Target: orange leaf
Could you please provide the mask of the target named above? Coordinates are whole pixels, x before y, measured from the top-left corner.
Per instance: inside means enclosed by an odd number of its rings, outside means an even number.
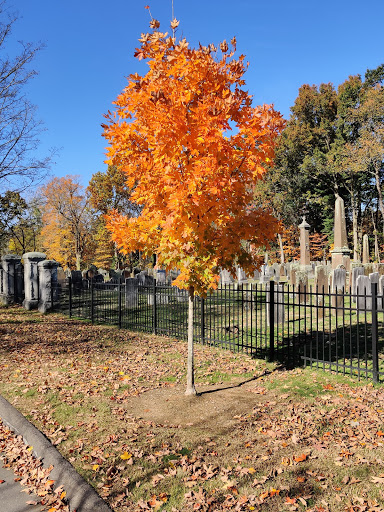
[[[45,483],[45,488],[47,489],[52,487],[55,481],[56,480],[47,480]]]
[[[302,453],[304,454],[302,454],[298,456],[294,456],[294,461],[297,462],[301,462],[306,460],[308,456],[309,455]]]

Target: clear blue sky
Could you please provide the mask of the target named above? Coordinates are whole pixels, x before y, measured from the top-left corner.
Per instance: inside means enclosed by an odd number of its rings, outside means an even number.
[[[149,31],[149,13],[143,7],[148,4],[154,17],[160,20],[162,30],[169,30],[172,0],[9,0],[8,4],[19,13],[21,19],[15,24],[10,51],[14,51],[18,40],[29,42],[44,42],[47,46],[34,61],[33,66],[40,74],[27,87],[27,96],[38,108],[38,117],[44,122],[46,130],[41,136],[40,150],[42,155],[51,147],[61,148],[52,169],[52,175],[79,174],[85,186],[94,172],[106,170],[104,160],[105,140],[101,137],[103,116],[126,83],[126,76],[133,72],[145,73],[145,66],[133,57],[140,33]],[[383,36],[384,0],[321,0],[262,1],[256,0],[174,0],[175,17],[180,20],[178,35],[185,36],[192,45],[215,43],[236,36],[238,52],[245,54],[250,65],[245,77],[246,87],[253,96],[255,104],[272,103],[287,119],[301,84],[331,82],[336,86],[353,74],[363,74],[367,68],[374,68],[384,62],[384,40]]]

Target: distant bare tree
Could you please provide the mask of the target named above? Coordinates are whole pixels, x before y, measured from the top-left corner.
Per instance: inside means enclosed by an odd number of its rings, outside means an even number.
[[[51,156],[41,159],[37,158],[34,154],[39,144],[39,136],[43,129],[40,121],[35,119],[36,107],[30,103],[24,94],[24,87],[30,79],[38,73],[34,70],[29,69],[29,65],[36,55],[44,45],[29,43],[20,43],[22,52],[15,57],[10,58],[7,53],[6,46],[14,24],[18,19],[17,15],[10,13],[6,6],[6,2],[1,0],[0,5],[0,193],[9,190],[19,191],[39,181],[46,176]]]

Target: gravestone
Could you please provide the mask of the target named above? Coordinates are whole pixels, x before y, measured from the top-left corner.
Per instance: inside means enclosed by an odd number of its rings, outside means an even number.
[[[245,272],[242,268],[238,267],[237,268],[237,280],[238,284],[246,283],[248,280]]]
[[[357,311],[364,312],[365,310],[370,311],[372,308],[371,284],[369,276],[363,275],[359,275],[357,279]]]
[[[156,284],[159,285],[165,285],[166,283],[166,271],[161,269],[156,269],[154,276],[156,280]]]
[[[270,273],[269,268],[267,265],[263,265],[262,267],[261,274],[259,279],[259,283],[261,284],[270,282]]]
[[[260,271],[256,269],[254,271],[253,278],[254,280],[258,280],[260,277]]]
[[[131,309],[138,307],[138,293],[139,283],[137,279],[135,278],[126,278],[125,281],[125,304],[126,308]]]
[[[221,269],[220,272],[220,284],[225,286],[226,285],[230,285],[234,283],[234,280],[230,272],[226,269]]]
[[[343,314],[344,296],[346,289],[346,270],[342,268],[337,268],[332,271],[331,300],[332,314],[337,315]]]
[[[363,237],[363,249],[362,262],[363,264],[367,264],[370,262],[369,243],[369,239],[367,234],[364,234]]]
[[[363,275],[364,275],[364,267],[360,266],[361,267],[353,267],[351,273],[351,297],[352,303],[356,303],[357,284],[357,280],[358,276]]]
[[[323,311],[324,301],[324,294],[329,292],[328,278],[328,274],[324,265],[318,265],[315,269],[315,275],[314,284],[316,293],[317,301],[316,299],[317,305],[316,309],[318,318],[322,318],[324,310]]]
[[[280,269],[281,265],[277,263],[274,263],[272,266],[272,274],[274,281],[278,283],[280,280]]]
[[[23,255],[24,267],[24,283],[25,297],[23,303],[23,307],[27,310],[35,309],[38,308],[39,298],[38,271],[38,264],[42,261],[46,259],[46,254],[39,252],[28,252]]]
[[[296,271],[296,286],[297,296],[299,300],[300,303],[306,303],[309,297],[308,292],[309,292],[308,283],[308,275],[306,271],[304,271],[298,270],[300,271]]]
[[[342,198],[338,196],[335,202],[334,227],[334,248],[331,252],[332,262],[332,270],[336,269],[341,264],[349,273],[350,269],[350,254],[351,252],[348,247],[348,243],[346,226],[344,202]]]
[[[296,286],[296,268],[292,267],[291,267],[290,271],[289,280],[291,285]]]
[[[109,281],[110,277],[109,272],[107,270],[100,268],[97,271],[99,275],[102,275],[105,282]]]
[[[148,275],[146,271],[141,271],[135,276],[140,286],[148,286],[153,285],[153,281],[154,281],[153,277]]]
[[[284,303],[284,284],[274,284],[274,323],[275,325],[284,323],[285,308]],[[270,302],[271,304],[270,295],[270,284],[266,284],[266,309],[267,325],[270,326]]]

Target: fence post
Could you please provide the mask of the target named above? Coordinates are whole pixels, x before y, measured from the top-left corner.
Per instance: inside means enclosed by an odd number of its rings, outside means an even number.
[[[70,276],[68,276],[68,280],[69,294],[69,316],[71,319],[72,315],[72,280]]]
[[[156,291],[156,279],[154,279],[153,282],[153,333],[156,334],[157,334],[157,310]]]
[[[205,299],[203,298],[201,298],[201,343],[204,344],[205,344]]]
[[[372,305],[372,352],[373,374],[373,382],[377,383],[379,382],[378,369],[378,326],[377,303],[377,283],[371,283]]]
[[[275,304],[274,287],[275,283],[273,280],[269,282],[269,360],[271,363],[274,359],[274,340],[275,320],[274,315],[275,317]]]
[[[119,329],[121,329],[122,323],[122,305],[121,292],[122,288],[121,277],[119,278],[118,289],[118,325]]]
[[[91,295],[91,323],[94,324],[94,293],[93,278],[90,279]]]

